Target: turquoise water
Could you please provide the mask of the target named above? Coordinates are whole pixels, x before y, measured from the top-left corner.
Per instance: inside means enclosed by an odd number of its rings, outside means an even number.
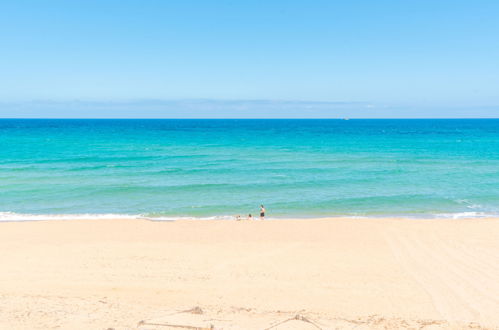
[[[187,217],[205,218],[257,214],[261,203],[265,204],[269,217],[382,216],[437,217],[479,217],[499,214],[499,120],[184,120],[5,120],[0,120],[0,220],[23,220],[73,216],[92,217],[137,216],[160,219]]]

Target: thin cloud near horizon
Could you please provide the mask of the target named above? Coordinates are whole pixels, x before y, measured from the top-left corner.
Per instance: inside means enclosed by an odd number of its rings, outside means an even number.
[[[362,101],[324,101],[256,99],[252,100],[220,99],[154,99],[145,99],[113,100],[85,100],[81,99],[67,100],[53,100],[47,99],[20,101],[0,101],[0,118],[234,118],[239,119],[248,118],[419,118],[499,118],[499,106],[462,106],[450,107],[378,104]],[[445,110],[443,116],[440,110],[439,115],[435,116],[435,109]]]

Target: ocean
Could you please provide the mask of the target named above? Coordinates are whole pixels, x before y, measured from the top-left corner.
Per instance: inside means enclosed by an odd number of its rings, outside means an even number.
[[[269,218],[356,217],[373,217],[450,218],[499,216],[499,119],[355,120],[103,120],[1,119],[0,124],[0,221],[119,217],[167,220],[191,217],[202,219],[229,219],[237,215],[245,217],[250,213],[257,217],[260,204],[264,204]]]

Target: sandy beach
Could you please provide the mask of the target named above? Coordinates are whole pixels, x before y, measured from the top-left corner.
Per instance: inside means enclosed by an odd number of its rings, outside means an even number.
[[[115,220],[12,222],[0,224],[0,329],[195,329],[318,329],[351,328],[360,329],[393,328],[499,328],[499,219],[434,220],[380,219],[322,219],[318,220],[239,221],[194,221],[154,222],[142,220]]]

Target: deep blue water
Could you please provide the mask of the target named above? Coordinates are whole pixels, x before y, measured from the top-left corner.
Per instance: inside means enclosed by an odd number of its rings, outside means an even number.
[[[12,120],[0,120],[0,219],[22,219],[37,218],[28,215],[114,214],[160,218],[226,216],[256,214],[261,203],[265,204],[269,217],[377,216],[446,217],[499,215],[499,119],[445,120]]]

